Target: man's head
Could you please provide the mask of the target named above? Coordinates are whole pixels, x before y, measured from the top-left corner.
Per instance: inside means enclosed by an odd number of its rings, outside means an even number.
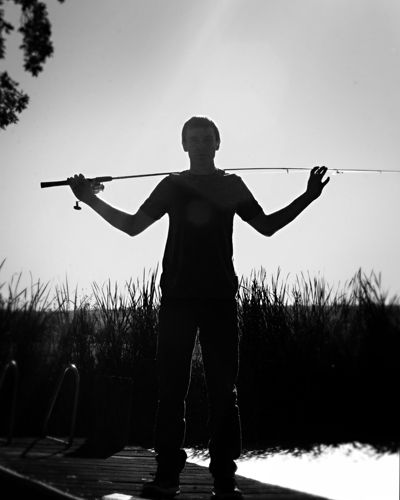
[[[215,150],[218,150],[220,145],[220,136],[219,131],[214,122],[206,117],[202,117],[194,116],[187,121],[184,125],[182,129],[182,143],[184,151],[188,151],[188,134],[189,130],[198,129],[208,130],[214,139]]]

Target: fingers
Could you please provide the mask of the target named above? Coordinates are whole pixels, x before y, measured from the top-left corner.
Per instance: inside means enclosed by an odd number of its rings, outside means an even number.
[[[330,181],[329,177],[323,181],[324,176],[328,170],[326,166],[316,166],[311,169],[310,175],[307,186],[307,190],[310,195],[315,199],[319,197],[326,184]]]
[[[327,171],[328,170],[327,167],[323,166],[316,166],[312,168],[311,173],[313,175],[318,175],[322,177]]]
[[[330,179],[329,177],[323,182],[322,183],[322,179],[328,170],[328,168],[324,166],[316,166],[311,170],[310,177],[313,179],[320,182],[322,186],[324,186],[328,183]]]
[[[94,182],[91,182],[91,187],[94,194],[98,194],[100,192],[104,190],[104,184],[100,183],[96,181],[92,181]]]
[[[318,175],[320,175],[320,179],[323,187],[329,182],[330,178],[328,176],[327,179],[323,182],[322,183],[322,179],[327,172],[328,171],[327,167],[323,166],[322,168],[321,166],[318,172]]]
[[[104,190],[104,184],[101,183],[96,180],[86,179],[84,175],[82,174],[76,174],[72,177],[68,177],[67,180],[71,183],[76,184],[74,185],[81,184],[82,184],[86,182],[89,183],[93,190],[101,191]]]
[[[85,178],[82,174],[77,174],[72,177],[69,177],[67,180],[74,194],[79,200],[83,201],[91,199],[95,195],[104,190],[104,185],[101,183],[95,180]]]
[[[70,185],[75,185],[81,184],[86,180],[84,176],[81,174],[76,174],[72,177],[68,177],[67,179]]]

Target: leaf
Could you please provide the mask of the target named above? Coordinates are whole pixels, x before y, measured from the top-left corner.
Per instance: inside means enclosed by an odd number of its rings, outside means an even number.
[[[41,72],[46,59],[53,54],[53,46],[51,40],[51,25],[49,19],[46,5],[42,2],[33,0],[31,1],[20,1],[22,8],[21,26],[18,31],[23,35],[23,42],[20,47],[24,52],[24,69],[36,77],[40,71]]]
[[[22,91],[18,89],[19,84],[10,78],[7,72],[0,73],[0,128],[5,129],[8,125],[19,122],[17,114],[21,113],[27,106],[29,102],[29,96]]]

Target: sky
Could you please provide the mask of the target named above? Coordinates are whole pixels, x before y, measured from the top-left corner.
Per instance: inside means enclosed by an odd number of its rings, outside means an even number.
[[[110,226],[86,206],[79,212],[72,209],[76,199],[68,187],[40,189],[40,182],[65,179],[74,174],[115,176],[188,169],[188,159],[180,144],[182,123],[195,114],[210,117],[219,127],[222,143],[215,160],[218,168],[256,167],[307,167],[323,165],[333,169],[399,169],[400,73],[400,3],[396,0],[116,0],[68,0],[63,4],[47,1],[52,26],[54,54],[36,79],[24,73],[18,33],[8,39],[7,58],[0,63],[30,96],[30,103],[18,122],[0,133],[1,169],[0,198],[1,260],[7,259],[0,273],[0,283],[22,272],[24,279],[59,284],[66,280],[81,291],[90,290],[91,283],[116,282],[122,284],[160,266],[169,223],[166,216],[133,239]],[[360,268],[366,273],[381,273],[383,289],[391,296],[400,293],[399,250],[400,174],[334,174],[322,195],[293,222],[270,238],[264,237],[236,216],[234,227],[234,266],[239,277],[264,267],[269,277],[279,269],[289,280],[302,273],[323,277],[330,284],[346,284]],[[266,173],[242,172],[241,176],[267,214],[284,207],[306,189],[308,173]],[[162,178],[156,177],[107,183],[101,198],[121,210],[134,214]],[[8,1],[5,17],[17,23],[19,11]]]

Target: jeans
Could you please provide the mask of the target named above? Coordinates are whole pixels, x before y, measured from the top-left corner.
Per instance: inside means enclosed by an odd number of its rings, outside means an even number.
[[[238,373],[239,345],[236,299],[162,299],[159,316],[159,333],[157,351],[157,360],[159,383],[159,397],[155,431],[155,448],[159,467],[172,473],[179,473],[183,469],[187,456],[183,449],[185,434],[185,402],[190,382],[192,354],[198,328],[206,380],[209,409],[209,433],[210,471],[214,477],[232,476],[237,468],[234,460],[240,457],[241,449],[241,431],[236,386]]]

